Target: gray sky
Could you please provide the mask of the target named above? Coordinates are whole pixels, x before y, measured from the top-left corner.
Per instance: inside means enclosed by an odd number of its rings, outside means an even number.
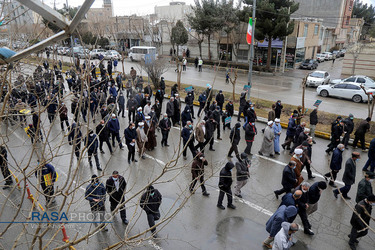
[[[171,2],[174,0],[112,0],[114,7],[114,15],[120,16],[125,15],[130,15],[134,14],[141,15],[150,14],[154,13],[154,8],[156,5],[161,6],[169,5],[169,2]],[[84,0],[68,0],[69,5],[76,6],[81,5]],[[63,7],[63,3],[66,3],[66,0],[56,0],[57,9]],[[102,0],[95,0],[95,1],[92,7],[101,7],[103,2]],[[363,3],[371,4],[375,6],[375,0],[362,0]],[[194,0],[179,0],[184,2],[187,4],[194,4]],[[53,7],[53,0],[44,0],[45,3]]]

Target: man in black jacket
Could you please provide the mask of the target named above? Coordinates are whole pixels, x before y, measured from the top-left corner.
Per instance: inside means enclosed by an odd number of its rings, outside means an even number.
[[[317,211],[318,207],[318,202],[320,198],[321,194],[327,187],[327,185],[325,181],[321,181],[319,182],[315,182],[309,189],[308,193],[309,199],[308,204],[308,208],[306,209],[306,213],[309,215]]]
[[[135,155],[135,145],[137,137],[137,135],[134,123],[130,123],[128,127],[128,128],[125,129],[124,132],[126,143],[128,150],[128,162],[130,165],[131,161],[136,162],[138,161],[134,159]]]
[[[219,106],[217,106],[215,110],[214,110],[212,114],[213,114],[214,120],[216,121],[217,137],[218,140],[222,140],[222,138],[220,136],[220,129],[221,131],[220,126],[221,111],[222,112]]]
[[[358,184],[357,192],[356,197],[356,201],[357,203],[373,194],[373,188],[372,190],[371,180],[373,180],[375,176],[375,175],[373,172],[369,172],[369,171],[364,174],[364,177]]]
[[[150,185],[142,196],[140,201],[140,205],[142,209],[146,212],[147,216],[148,223],[154,236],[155,236],[156,227],[154,227],[155,225],[155,221],[160,219],[160,213],[159,208],[161,204],[162,200],[162,196],[160,192],[151,185]]]
[[[229,116],[233,117],[234,113],[234,108],[232,99],[231,101],[230,99],[228,103],[227,103],[225,108],[226,110],[229,114]]]
[[[1,145],[0,148],[0,166],[3,176],[5,180],[5,184],[3,188],[4,189],[10,188],[10,187],[13,183],[13,182],[10,171],[9,170],[7,162],[7,151],[5,147],[6,146]]]
[[[340,119],[340,122],[337,124],[332,124],[331,131],[331,141],[329,145],[328,144],[328,148],[325,152],[329,154],[330,154],[331,150],[332,151],[337,147],[340,142],[340,138],[343,133],[344,122]]]
[[[192,164],[192,181],[189,187],[190,192],[194,192],[194,189],[196,184],[199,178],[200,184],[201,182],[202,194],[205,196],[209,196],[209,194],[206,190],[206,188],[204,184],[204,166],[206,166],[208,165],[208,161],[204,158],[204,154],[200,152],[198,152]]]
[[[215,149],[213,149],[214,139],[214,132],[216,128],[217,124],[212,115],[211,115],[206,123],[205,127],[206,129],[205,137],[206,141],[205,140],[204,148],[208,143],[210,144],[209,149],[211,151],[215,151]]]
[[[223,210],[225,210],[225,208],[222,204],[224,197],[225,193],[227,195],[228,203],[227,207],[233,209],[237,208],[232,204],[233,199],[231,190],[232,180],[232,175],[231,171],[234,166],[235,165],[231,162],[227,162],[225,166],[221,169],[220,173],[219,184],[218,184],[220,191],[218,200],[217,207]]]
[[[120,216],[124,224],[128,224],[128,222],[126,218],[126,214],[125,205],[121,204],[124,202],[125,198],[126,182],[123,176],[119,175],[118,171],[113,171],[112,176],[109,177],[106,182],[106,190],[109,195],[110,207],[111,212],[113,212],[120,203],[119,211],[120,209]]]
[[[360,153],[358,152],[353,152],[351,158],[348,159],[345,164],[345,169],[342,181],[344,182],[345,186],[339,189],[332,190],[336,199],[338,195],[340,192],[344,198],[350,200],[348,199],[352,199],[347,195],[350,190],[351,186],[355,183],[356,169],[356,161],[361,158],[360,157]]]
[[[257,130],[255,126],[255,120],[252,120],[248,122],[245,127],[245,137],[246,145],[247,145],[244,151],[246,154],[251,155],[251,151],[252,145],[254,141],[255,135],[257,134]]]
[[[362,151],[366,152],[365,141],[365,136],[366,132],[368,132],[370,128],[370,124],[371,118],[369,117],[365,120],[361,121],[355,133],[355,138],[353,142],[353,147],[357,149],[357,145],[358,141],[361,141],[361,145]]]
[[[238,149],[238,145],[241,138],[240,133],[240,129],[241,125],[240,123],[236,123],[235,127],[232,128],[231,131],[229,138],[230,138],[231,146],[230,150],[229,151],[227,156],[230,158],[232,158],[232,152],[234,151],[238,160],[240,160]]]
[[[185,102],[187,107],[188,105],[191,111],[192,117],[194,119],[195,119],[194,114],[194,104],[193,106],[194,100],[194,92],[192,91],[190,91],[185,98]]]
[[[288,165],[284,167],[282,178],[282,182],[281,183],[283,187],[282,189],[274,191],[276,197],[278,200],[279,195],[283,194],[284,193],[290,193],[291,191],[295,186],[298,181],[295,174],[294,170],[296,166],[296,162],[294,161],[290,161]]]
[[[280,119],[282,108],[283,110],[283,105],[281,104],[281,100],[279,100],[276,102],[275,113],[275,118],[276,118]]]
[[[313,140],[313,143],[316,144],[315,139],[315,134],[316,126],[318,123],[318,118],[317,114],[318,108],[315,108],[310,114],[310,134]]]
[[[298,205],[298,213],[300,217],[304,227],[304,233],[308,235],[314,235],[314,233],[311,229],[311,225],[308,220],[307,212],[306,211],[309,206],[308,204],[309,202],[309,197],[308,193],[310,186],[311,185],[307,182],[303,182],[301,185],[296,188],[296,190],[301,190],[302,192],[302,196],[296,201]]]
[[[237,197],[242,198],[241,192],[241,188],[246,185],[247,182],[249,177],[250,177],[249,170],[251,163],[249,159],[248,160],[248,155],[245,153],[241,153],[241,157],[237,163],[236,161],[236,172],[237,182],[235,187],[234,188],[234,193]]]
[[[245,111],[246,101],[246,92],[242,92],[241,95],[240,99],[240,103],[238,115],[238,119],[239,123],[241,120],[240,117],[241,119],[241,114],[243,114],[245,118],[246,109]]]
[[[109,130],[105,124],[104,120],[101,120],[99,125],[96,128],[96,133],[99,137],[100,144],[99,145],[100,152],[103,154],[105,153],[102,148],[104,142],[106,143],[109,149],[111,154],[113,153],[112,148],[110,143],[109,138],[110,135]]]
[[[354,118],[352,114],[349,114],[349,117],[344,120],[344,135],[341,143],[344,144],[345,148],[348,149],[348,143],[350,138],[350,134],[352,133],[354,129],[354,125],[353,120]]]
[[[80,154],[81,143],[82,133],[78,125],[74,122],[70,128],[70,130],[68,136],[69,145],[73,145],[75,154],[77,158],[78,161]]]
[[[162,120],[160,120],[159,124],[159,128],[161,129],[162,137],[161,144],[162,148],[164,146],[169,147],[168,142],[168,136],[172,125],[170,119],[169,119],[167,114],[165,113]]]
[[[357,239],[357,238],[365,236],[368,232],[369,224],[371,217],[372,208],[375,204],[375,196],[373,195],[372,195],[367,198],[359,202],[355,207],[355,212],[353,212],[352,219],[351,217],[350,223],[352,226],[351,232],[349,236],[350,240],[349,239],[349,244],[352,250],[356,250],[356,246],[355,243],[359,243]]]
[[[215,100],[216,98],[217,104],[220,108],[221,111],[223,109],[223,105],[225,100],[225,98],[222,92],[222,90],[219,90],[219,93],[217,94]]]
[[[136,110],[139,106],[139,104],[133,95],[132,94],[130,99],[128,99],[127,106],[128,114],[129,124],[132,120],[134,123],[135,119],[135,116]],[[133,119],[130,118],[133,117]]]

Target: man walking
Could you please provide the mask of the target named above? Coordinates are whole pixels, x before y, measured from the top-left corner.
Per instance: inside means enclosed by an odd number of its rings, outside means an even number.
[[[142,209],[146,212],[149,226],[154,237],[155,237],[156,227],[154,227],[155,225],[155,221],[159,220],[160,218],[160,213],[159,208],[161,204],[162,200],[162,196],[160,192],[151,185],[149,186],[148,186],[146,191],[142,196],[140,201],[140,205]]]
[[[97,152],[98,146],[98,139],[96,134],[90,129],[88,133],[89,133],[88,135],[85,139],[85,145],[87,149],[88,155],[88,159],[90,167],[92,168],[93,164],[92,163],[92,156],[93,154],[95,159],[97,170],[102,171],[99,160]]]
[[[285,142],[282,145],[283,149],[287,148],[287,150],[290,150],[290,145],[294,138],[296,131],[297,126],[296,124],[297,114],[293,114],[291,118],[289,118],[289,121],[287,129]]]
[[[193,163],[192,164],[192,181],[189,188],[190,192],[194,193],[194,188],[198,180],[200,181],[202,190],[202,195],[207,196],[209,196],[209,194],[206,190],[206,188],[204,185],[204,166],[207,166],[208,164],[207,160],[204,158],[204,154],[200,152],[199,152],[194,159]]]
[[[252,145],[254,141],[255,135],[257,134],[257,130],[255,124],[255,120],[252,120],[248,122],[245,127],[245,135],[246,147],[244,151],[247,155],[252,155],[251,151]]]
[[[339,193],[341,193],[344,198],[345,199],[349,200],[352,198],[348,196],[348,192],[350,191],[351,185],[355,184],[356,168],[356,163],[360,158],[360,153],[358,152],[353,152],[351,158],[348,159],[345,164],[345,169],[343,177],[343,181],[345,185],[345,186],[339,189],[332,190],[336,199]]]
[[[13,183],[12,177],[8,167],[7,152],[5,146],[1,145],[0,148],[0,165],[1,171],[3,175],[5,182],[3,189],[8,189]]]
[[[311,186],[308,191],[308,206],[306,210],[307,215],[309,215],[317,211],[318,207],[318,202],[320,198],[322,193],[327,187],[327,186],[326,182],[322,181],[318,182],[316,182],[312,185]]]
[[[324,177],[327,182],[329,177],[330,179],[329,185],[333,187],[337,187],[334,183],[337,177],[337,174],[341,168],[342,162],[342,153],[344,150],[344,145],[340,143],[334,151],[331,159],[330,166],[331,171],[325,174]]]
[[[75,156],[76,154],[77,161],[78,161],[80,154],[81,143],[82,133],[78,125],[74,122],[73,123],[70,129],[68,136],[69,145],[73,145]]]
[[[366,152],[365,141],[365,136],[366,132],[368,132],[370,128],[370,123],[371,119],[369,116],[368,118],[360,123],[355,133],[355,138],[353,142],[353,147],[356,148],[359,140],[361,143],[361,145],[362,151]]]
[[[112,213],[119,205],[120,215],[121,218],[123,223],[127,225],[128,224],[128,220],[126,218],[126,214],[125,205],[121,204],[125,201],[125,197],[126,183],[125,179],[123,176],[119,175],[118,171],[113,171],[112,176],[109,177],[106,182],[106,190],[109,196],[110,205],[110,209]]]
[[[348,145],[350,137],[350,135],[353,131],[354,129],[354,125],[353,120],[354,118],[352,114],[349,114],[349,117],[344,120],[344,136],[342,140],[342,144],[344,144],[346,150]]]
[[[240,160],[240,156],[238,150],[238,145],[240,141],[241,138],[240,133],[241,125],[238,121],[238,123],[236,123],[235,127],[232,128],[231,131],[229,138],[230,139],[231,147],[227,155],[230,158],[232,158],[232,152],[235,152],[236,158]],[[248,155],[246,153],[242,153],[244,154]]]
[[[101,225],[104,231],[108,231],[108,230],[103,222],[104,220],[105,206],[106,194],[106,190],[104,186],[100,181],[97,175],[92,175],[91,179],[91,183],[86,187],[85,198],[85,199],[89,201],[91,211],[97,219],[99,216],[99,220],[102,224]]]
[[[317,114],[318,108],[314,108],[314,109],[310,114],[310,136],[312,137],[314,145],[315,143],[316,145],[315,138],[315,133],[316,127],[318,123],[318,116]]]
[[[276,197],[278,200],[279,195],[283,194],[284,193],[290,193],[293,188],[295,187],[298,182],[294,170],[296,167],[296,162],[292,161],[290,161],[287,166],[284,167],[281,184],[282,184],[283,188],[279,190],[274,191]]]
[[[162,148],[164,146],[169,147],[168,142],[168,138],[172,123],[171,125],[171,123],[170,119],[169,119],[167,114],[165,113],[162,120],[160,120],[159,125],[160,130],[161,128],[162,137],[161,144]]]
[[[96,133],[99,137],[99,143],[100,141],[99,148],[101,153],[103,154],[106,152],[104,152],[102,147],[104,142],[106,143],[109,149],[111,154],[113,153],[111,145],[109,139],[110,133],[108,128],[105,124],[105,121],[103,120],[101,120],[99,125],[96,128]]]
[[[109,120],[107,125],[111,134],[112,138],[112,146],[115,147],[115,138],[118,142],[121,150],[122,148],[123,150],[123,146],[120,137],[120,132],[119,134],[120,129],[120,125],[118,120],[115,114],[112,114],[112,119]]]
[[[366,163],[362,169],[362,171],[368,171],[368,167],[370,166],[370,171],[374,173],[375,167],[375,138],[371,140],[368,152],[368,159]]]
[[[225,193],[227,196],[228,203],[227,207],[233,209],[237,208],[232,203],[233,200],[231,188],[232,182],[232,175],[231,171],[235,165],[231,162],[227,162],[225,166],[222,168],[220,172],[219,185],[218,184],[220,191],[217,206],[219,208],[223,210],[225,210],[225,208],[222,204],[224,197]]]
[[[275,137],[273,129],[272,130],[273,121],[268,121],[267,125],[269,125],[265,128],[263,142],[262,141],[262,146],[259,152],[258,152],[261,156],[265,154],[266,155],[270,155],[268,156],[273,157],[275,152],[274,151],[274,137]]]
[[[35,176],[38,178],[46,200],[46,206],[48,207],[53,203],[55,203],[55,199],[53,198],[54,192],[54,183],[55,183],[57,179],[57,175],[54,166],[48,163],[43,163],[39,165],[35,172]]]
[[[235,187],[234,188],[234,193],[236,197],[242,198],[241,192],[241,188],[245,186],[250,176],[249,169],[251,165],[251,163],[249,159],[248,160],[248,156],[246,153],[242,153],[241,156],[240,160],[237,162],[236,163],[236,172],[237,182]]]
[[[135,159],[135,144],[137,140],[137,134],[134,123],[130,123],[128,128],[125,129],[124,132],[126,143],[128,150],[128,162],[130,165],[131,161],[136,162],[138,161],[136,160]]]
[[[194,140],[193,126],[191,122],[192,121],[188,121],[186,126],[182,129],[181,136],[183,139],[183,156],[185,161],[187,159],[186,154],[187,156],[187,148],[189,148],[194,158],[196,154],[194,146]]]
[[[364,174],[364,178],[358,183],[358,187],[356,197],[356,201],[357,203],[373,194],[372,187],[371,183],[375,177],[375,174],[372,172],[367,172]]]

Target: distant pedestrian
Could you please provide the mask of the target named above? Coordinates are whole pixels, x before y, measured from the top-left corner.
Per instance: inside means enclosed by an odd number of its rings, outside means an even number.
[[[334,63],[336,58],[334,54],[332,60],[332,66]]]
[[[71,125],[70,130],[68,136],[69,145],[73,145],[75,156],[76,154],[77,161],[79,160],[80,154],[81,143],[82,133],[80,129],[80,126],[75,122],[73,122],[72,127]]]
[[[274,134],[274,148],[275,154],[279,155],[280,153],[280,137],[282,129],[280,123],[280,119],[278,118],[276,118],[274,124],[273,123],[272,127]]]
[[[199,60],[197,56],[194,61],[195,67],[196,69],[198,66],[198,64]]]
[[[246,154],[251,155],[252,155],[251,151],[252,145],[254,141],[255,135],[257,134],[257,130],[255,124],[255,120],[250,120],[245,126],[245,135],[246,147],[244,151]]]
[[[297,124],[296,123],[297,115],[295,114],[294,113],[290,119],[289,117],[289,120],[286,135],[285,142],[281,145],[283,148],[284,149],[290,150],[291,149],[290,147],[291,143],[294,139],[294,137],[296,133]]]
[[[240,123],[236,123],[235,127],[232,128],[231,131],[229,138],[230,139],[231,147],[227,155],[227,157],[232,158],[232,152],[235,152],[235,155],[238,160],[241,160],[240,157],[238,149],[238,145],[241,139],[240,133],[241,125]],[[246,152],[245,154],[247,155]]]
[[[225,208],[222,204],[224,197],[225,193],[227,196],[227,201],[228,199],[227,207],[233,209],[237,208],[233,205],[233,200],[231,188],[232,184],[232,175],[231,171],[234,167],[234,164],[231,162],[227,162],[225,166],[222,168],[220,172],[219,185],[218,184],[220,191],[217,206],[219,208],[223,210],[225,210]]]
[[[104,120],[101,120],[99,125],[97,125],[96,129],[96,133],[99,137],[99,148],[101,153],[103,154],[105,153],[103,150],[103,143],[105,142],[107,145],[109,149],[111,154],[113,153],[111,145],[109,140],[110,136],[110,132],[107,126],[106,125]]]
[[[58,63],[59,64],[60,72],[62,69],[62,61],[60,59]]]
[[[155,225],[155,221],[159,220],[161,216],[160,213],[159,208],[162,202],[162,196],[160,192],[151,185],[149,187],[148,185],[146,192],[142,194],[141,198],[140,203],[141,208],[146,212],[148,223],[152,233],[154,237],[155,235],[156,229]]]
[[[198,61],[199,72],[202,72],[203,61],[200,57]]]
[[[281,100],[278,100],[275,105],[276,105],[275,110],[275,118],[279,118],[280,119],[281,114],[283,107],[282,103],[281,105]]]
[[[125,139],[128,150],[128,164],[132,163],[131,162],[131,161],[136,162],[138,161],[135,158],[135,144],[137,140],[137,134],[136,130],[135,125],[134,123],[130,123],[128,127],[124,131]]]
[[[349,142],[350,136],[354,129],[354,124],[353,120],[354,118],[352,114],[349,114],[349,117],[344,120],[344,135],[341,143],[344,144],[346,150],[347,149],[349,148],[347,147]]]
[[[88,155],[88,159],[90,167],[92,167],[93,166],[92,161],[92,154],[94,157],[95,161],[97,169],[97,170],[102,171],[102,168],[101,170],[98,154],[98,148],[99,144],[98,140],[98,136],[90,129],[88,133],[89,133],[87,137],[85,139],[85,146],[87,149]]]

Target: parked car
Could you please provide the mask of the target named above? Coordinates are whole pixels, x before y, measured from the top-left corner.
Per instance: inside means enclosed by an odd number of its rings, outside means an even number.
[[[77,57],[79,53],[83,53],[83,47],[79,46],[80,47],[74,47],[69,50],[69,56],[73,56],[71,55],[74,54],[74,57]]]
[[[342,49],[340,50],[341,54],[340,56],[343,57],[345,56],[346,50],[347,49]]]
[[[93,49],[90,53],[90,57],[93,59],[98,59],[100,54],[104,55],[106,52],[106,50],[104,49]]]
[[[338,50],[334,50],[335,51],[332,51],[333,56],[335,57],[333,58],[337,58],[341,57],[341,52]]]
[[[330,81],[330,75],[328,72],[324,71],[315,71],[308,75],[306,84],[307,86],[316,87],[320,85],[328,84]]]
[[[326,61],[334,59],[333,58],[333,54],[330,52],[324,52],[323,54],[325,55],[325,59]]]
[[[375,81],[372,79],[366,76],[360,75],[356,75],[343,79],[335,79],[331,81],[332,84],[343,83],[357,83],[366,87],[367,88],[371,89],[375,89]]]
[[[66,55],[69,50],[69,48],[67,47],[60,47],[57,49],[57,53],[60,55]]]
[[[316,59],[319,63],[325,61],[325,55],[323,54],[317,54],[316,57]]]
[[[311,70],[312,69],[316,69],[318,66],[318,62],[314,59],[308,59],[304,60],[301,64],[299,68],[302,69],[307,69]]]
[[[331,96],[336,97],[347,99],[351,99],[353,101],[357,103],[363,102],[367,102],[368,101],[368,97],[365,93],[361,87],[361,85],[357,83],[339,83],[337,84],[321,85],[317,87],[317,93],[322,96],[325,97]]]
[[[82,49],[77,55],[78,58],[88,58],[86,59],[90,58],[90,50],[88,49]]]
[[[107,51],[104,55],[104,59],[107,60],[112,59],[116,59],[120,60],[121,59],[121,55],[115,50],[111,50]]]

